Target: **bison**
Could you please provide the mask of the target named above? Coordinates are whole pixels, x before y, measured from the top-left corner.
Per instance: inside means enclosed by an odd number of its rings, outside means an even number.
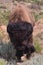
[[[27,8],[22,5],[17,5],[12,12],[9,19],[9,22],[7,26],[7,31],[9,35],[11,41],[15,48],[17,52],[16,51],[16,56],[19,61],[21,61],[21,55],[22,57],[25,53],[26,55],[27,59],[35,50],[33,43],[33,34],[32,36],[33,30],[33,22],[30,16],[30,19],[29,16],[30,12],[28,15],[28,10],[26,9]]]

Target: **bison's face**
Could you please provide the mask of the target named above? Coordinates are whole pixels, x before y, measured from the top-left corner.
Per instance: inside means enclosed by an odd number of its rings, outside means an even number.
[[[33,30],[33,28],[31,24],[29,23],[28,23],[21,21],[22,22],[13,23],[9,23],[7,27],[7,31],[9,35],[11,40],[13,40],[13,42],[11,43],[18,42],[22,42],[27,39],[28,39],[31,34],[32,34]]]

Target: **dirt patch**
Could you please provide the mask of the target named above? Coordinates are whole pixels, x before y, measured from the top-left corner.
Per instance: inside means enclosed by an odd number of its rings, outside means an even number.
[[[1,37],[0,41],[1,40],[6,43],[10,42],[9,41],[9,37],[7,31],[7,26],[3,25],[1,25],[0,28],[0,39]]]
[[[38,40],[40,45],[42,49],[41,53],[42,52],[43,54],[43,19],[38,20],[35,24],[33,33],[33,37],[37,39]]]

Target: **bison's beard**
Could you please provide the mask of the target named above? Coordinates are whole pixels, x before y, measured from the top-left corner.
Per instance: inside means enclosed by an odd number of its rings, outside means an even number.
[[[15,55],[21,57],[22,54],[23,56],[23,53],[31,53],[35,51],[34,47],[32,43],[33,43],[32,40],[33,42],[32,38],[33,26],[29,23],[28,23],[21,21],[22,22],[13,23],[9,23],[7,27],[7,31],[9,35],[11,41],[15,47],[17,51],[18,54]],[[18,53],[18,51],[19,51],[19,52]]]

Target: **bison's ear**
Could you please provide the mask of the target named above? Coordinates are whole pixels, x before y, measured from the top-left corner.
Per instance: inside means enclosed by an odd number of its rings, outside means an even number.
[[[9,24],[7,26],[7,31],[9,34],[12,33],[12,26],[13,25]]]
[[[28,23],[27,26],[28,33],[32,34],[31,33],[33,32],[33,28],[32,24]]]

